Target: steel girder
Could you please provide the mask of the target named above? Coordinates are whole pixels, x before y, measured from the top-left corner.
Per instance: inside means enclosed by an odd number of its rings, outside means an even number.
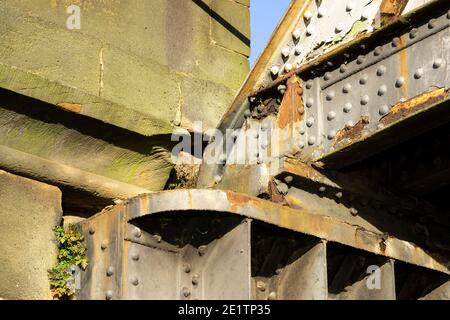
[[[403,298],[417,298],[448,294],[449,265],[432,253],[425,252],[413,244],[393,237],[384,237],[366,229],[346,223],[338,219],[284,206],[268,201],[231,192],[215,190],[179,190],[142,195],[107,210],[79,224],[86,238],[88,256],[91,262],[86,271],[82,273],[82,289],[78,296],[81,299],[336,299],[396,299],[396,281],[402,287],[397,289],[397,294],[406,285],[411,286],[409,275],[414,272],[427,280],[428,287],[423,285],[403,290]],[[380,269],[381,289],[372,290],[366,284],[370,275],[368,268],[375,265]],[[394,263],[407,267],[397,276]]]

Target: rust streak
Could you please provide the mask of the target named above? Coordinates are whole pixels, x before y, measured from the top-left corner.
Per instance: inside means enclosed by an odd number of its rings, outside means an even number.
[[[287,82],[287,89],[284,95],[279,111],[277,121],[278,127],[282,129],[286,127],[288,124],[292,124],[296,122],[301,120],[302,116],[304,113],[304,108],[302,98],[303,90],[301,81],[298,77],[294,75]]]
[[[369,119],[367,116],[363,116],[353,127],[345,128],[338,131],[336,135],[335,142],[338,142],[344,139],[357,139],[360,137],[361,133],[367,124],[369,124]]]
[[[408,2],[408,0],[383,0],[383,1],[380,7],[380,13],[383,26],[384,25],[388,24],[395,20],[398,16],[400,16],[406,6]]]
[[[387,125],[404,118],[418,111],[434,104],[445,99],[448,95],[448,91],[443,88],[440,88],[435,90],[419,95],[408,100],[397,104],[391,108],[390,112],[383,117],[380,121],[385,125]]]
[[[81,105],[77,103],[61,102],[57,104],[57,106],[63,109],[71,112],[80,113],[81,111]]]

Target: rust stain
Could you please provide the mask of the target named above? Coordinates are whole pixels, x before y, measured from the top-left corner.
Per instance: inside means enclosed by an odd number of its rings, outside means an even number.
[[[344,139],[358,139],[360,136],[362,131],[369,122],[369,118],[366,116],[364,116],[360,118],[360,120],[352,127],[347,127],[338,131],[336,135],[335,142],[338,142]]]
[[[239,194],[241,193],[229,192],[226,193],[227,197],[227,198],[230,204],[230,210],[233,212],[237,212],[237,209],[243,205],[244,205],[251,201],[251,200],[247,195]]]
[[[286,127],[288,124],[292,124],[296,122],[301,120],[304,113],[304,108],[302,98],[303,90],[301,80],[296,76],[292,76],[287,82],[287,89],[284,95],[279,111],[277,121],[278,127],[282,129]]]
[[[81,105],[76,103],[62,102],[61,102],[57,104],[57,106],[63,109],[71,112],[80,113],[81,111]]]
[[[385,125],[387,125],[404,118],[418,111],[434,104],[445,99],[448,95],[448,91],[443,88],[440,88],[435,90],[419,95],[408,100],[397,104],[391,108],[390,112],[383,117],[380,121]]]
[[[268,191],[270,198],[271,201],[275,203],[282,203],[284,202],[284,198],[281,194],[277,189],[276,185],[273,179],[272,178],[269,182]]]
[[[408,2],[408,0],[383,0],[383,1],[380,7],[380,13],[383,26],[384,25],[388,24],[395,20],[398,16],[400,16],[406,6]]]
[[[406,97],[408,96],[409,88],[409,76],[408,59],[408,55],[407,50],[403,49],[399,52],[400,60],[400,70],[401,78],[402,76],[404,82],[401,88],[403,96]],[[405,48],[406,46],[405,40],[403,36],[398,39],[400,40],[399,44],[401,48]]]

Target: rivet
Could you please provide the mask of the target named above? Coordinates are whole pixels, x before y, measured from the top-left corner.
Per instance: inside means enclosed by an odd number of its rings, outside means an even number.
[[[377,46],[379,47],[376,47],[374,51],[374,55],[377,56],[381,55],[382,51],[382,47],[381,46]]]
[[[328,134],[327,136],[329,140],[335,139],[333,138],[336,136],[336,132],[335,130],[331,130]]]
[[[392,40],[392,46],[394,47],[398,47],[400,44],[400,38],[396,37]]]
[[[101,249],[104,250],[107,248],[107,244],[103,242],[101,244]]]
[[[251,116],[251,111],[248,109],[247,108],[244,112],[244,117],[248,118],[249,117]]]
[[[182,290],[182,295],[186,298],[188,298],[189,297],[191,293],[189,289],[187,287],[183,287]]]
[[[348,83],[344,85],[343,90],[344,93],[349,93],[352,87],[350,83]]]
[[[284,180],[286,183],[291,183],[293,181],[293,177],[289,175],[285,177]]]
[[[222,179],[223,178],[219,175],[215,175],[214,177],[214,181],[215,183],[219,183]]]
[[[207,246],[206,245],[202,245],[198,247],[198,253],[201,257],[202,256],[206,253]]]
[[[320,7],[319,9],[318,7],[318,17],[320,18],[324,17],[324,16],[326,13],[326,11],[324,7]]]
[[[343,195],[343,193],[341,192],[337,192],[335,195],[336,198],[341,199]]]
[[[109,277],[113,275],[114,273],[114,268],[111,266],[107,268],[106,275]]]
[[[313,84],[311,80],[308,80],[305,85],[306,89],[311,89]]]
[[[368,80],[368,76],[366,74],[364,75],[360,78],[360,81],[359,81],[361,85],[362,85],[366,84]]]
[[[294,30],[292,34],[292,36],[294,40],[298,40],[300,38],[301,34],[301,30],[297,28],[297,29]]]
[[[278,75],[279,71],[279,67],[277,66],[272,66],[270,70],[273,76],[274,76]]]
[[[95,228],[94,227],[90,227],[89,229],[89,233],[92,235],[95,234]]]
[[[268,144],[268,143],[269,142],[265,141],[261,143],[261,147],[263,150],[267,148]]]
[[[315,119],[313,117],[309,117],[306,122],[306,124],[308,127],[312,127],[314,123]]]
[[[105,295],[106,300],[111,300],[113,297],[113,292],[112,290],[108,290]]]
[[[139,281],[137,277],[133,277],[131,281],[132,285],[137,286],[139,283]]]
[[[284,94],[286,90],[286,85],[280,84],[277,88],[278,91],[282,94]]]
[[[290,53],[290,48],[288,47],[284,47],[281,52],[282,56],[285,58],[289,57]]]
[[[156,234],[153,236],[157,243],[160,243],[162,241],[162,237],[160,235]]]
[[[299,148],[302,149],[305,147],[305,143],[302,141],[300,141],[299,144]]]
[[[279,192],[284,195],[288,193],[289,189],[289,187],[284,183],[280,183],[276,185],[278,186],[276,187]]]
[[[377,76],[382,76],[386,71],[386,67],[383,65],[382,65],[378,67],[377,72]]]
[[[344,27],[342,23],[338,23],[335,28],[335,33],[339,33],[343,31]]]
[[[301,53],[301,47],[300,46],[296,46],[295,49],[295,53],[296,55],[300,55]]]
[[[404,79],[403,77],[399,77],[396,81],[395,86],[398,88],[402,87],[404,83]]]
[[[382,85],[382,87],[381,85],[378,91],[378,95],[380,96],[384,95],[387,91],[387,87],[386,85]]]
[[[307,10],[304,14],[304,18],[307,22],[308,21],[312,18],[312,15],[311,11]]]
[[[331,90],[331,91],[328,92],[326,96],[326,99],[329,101],[333,100],[333,99],[335,96],[335,92]]]
[[[420,69],[417,69],[414,75],[415,80],[416,79],[420,79],[423,75],[423,71],[424,72],[422,68],[418,68]]]
[[[354,122],[350,120],[351,121],[348,121],[345,125],[346,128],[352,128],[354,126]]]
[[[298,132],[302,135],[306,134],[305,133],[305,128],[301,125],[300,127],[299,125]]]
[[[342,64],[340,67],[340,71],[341,73],[345,73],[347,70],[347,65],[346,64]]]
[[[384,124],[382,123],[378,123],[377,126],[378,131],[379,130],[384,128]]]
[[[346,103],[344,106],[343,110],[345,113],[349,113],[350,112],[352,108],[352,104],[350,103]]]
[[[365,57],[362,55],[360,55],[358,56],[356,61],[358,65],[360,65],[365,61]]]
[[[336,117],[336,113],[334,111],[330,111],[327,115],[327,119],[330,121],[334,119]]]
[[[381,106],[379,110],[379,114],[382,116],[388,113],[389,111],[389,107],[386,105],[382,105],[384,106]]]
[[[227,156],[224,154],[222,154],[219,158],[220,165],[221,164],[225,164],[227,161]]]
[[[309,109],[310,108],[313,106],[314,100],[313,98],[308,98],[306,101],[306,105]]]
[[[262,123],[261,126],[261,130],[264,131],[268,129],[269,127],[268,123],[264,122],[266,123]],[[237,133],[234,133],[236,136],[237,138]]]
[[[316,143],[316,139],[315,136],[310,136],[308,139],[308,144],[310,145],[314,145]]]
[[[321,192],[325,192],[326,190],[327,189],[323,186],[321,186],[321,188],[320,186],[318,190]]]
[[[137,261],[139,260],[139,254],[138,253],[134,253],[132,256],[132,260]]]
[[[286,72],[288,73],[289,72],[293,69],[293,65],[290,63],[286,63],[284,67],[285,71]]]
[[[440,58],[436,59],[433,63],[433,68],[437,69],[440,68],[443,62],[444,61]]]
[[[194,285],[198,285],[200,277],[198,274],[194,274],[192,278],[192,284]]]
[[[368,95],[364,95],[361,99],[361,104],[363,105],[367,105],[369,101],[369,97]]]
[[[352,207],[351,209],[350,207],[350,211],[351,215],[356,216],[358,214],[358,210]]]
[[[308,26],[306,29],[306,34],[307,36],[311,36],[314,32],[314,28],[312,26]]]
[[[331,73],[327,72],[324,74],[324,80],[327,81],[331,79]]]
[[[276,292],[272,291],[273,292],[270,292],[268,296],[268,300],[276,300],[277,298],[277,296]]]
[[[258,290],[263,291],[263,293],[266,289],[266,284],[262,281],[257,281],[257,284],[256,285]]]
[[[368,20],[370,16],[370,14],[368,10],[364,10],[361,15],[361,20]]]
[[[415,28],[411,30],[409,34],[410,39],[413,39],[417,36],[418,30]]]
[[[281,274],[282,270],[281,268],[277,268],[275,271],[276,276],[277,275]]]
[[[191,271],[191,267],[190,264],[186,263],[184,264],[183,265],[183,270],[185,273],[189,273]]]
[[[139,238],[141,237],[141,231],[140,230],[136,228],[136,230],[135,228],[133,235],[134,233],[134,237]]]
[[[353,1],[349,1],[346,6],[346,11],[348,12],[352,11],[355,7],[355,3]]]
[[[428,24],[428,28],[431,29],[435,28],[436,26],[436,21],[435,19],[431,19]]]

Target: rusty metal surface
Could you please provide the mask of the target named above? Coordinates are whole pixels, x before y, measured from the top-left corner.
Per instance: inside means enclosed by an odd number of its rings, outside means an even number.
[[[125,209],[128,220],[147,215],[164,212],[180,212],[193,210],[198,211],[212,211],[227,212],[241,215],[291,230],[314,236],[326,240],[340,243],[381,255],[450,274],[448,262],[437,254],[428,253],[423,249],[413,243],[384,234],[366,230],[360,226],[350,224],[334,217],[315,214],[301,208],[294,209],[267,201],[245,195],[232,192],[215,190],[178,190],[144,195],[138,197],[131,200]]]

